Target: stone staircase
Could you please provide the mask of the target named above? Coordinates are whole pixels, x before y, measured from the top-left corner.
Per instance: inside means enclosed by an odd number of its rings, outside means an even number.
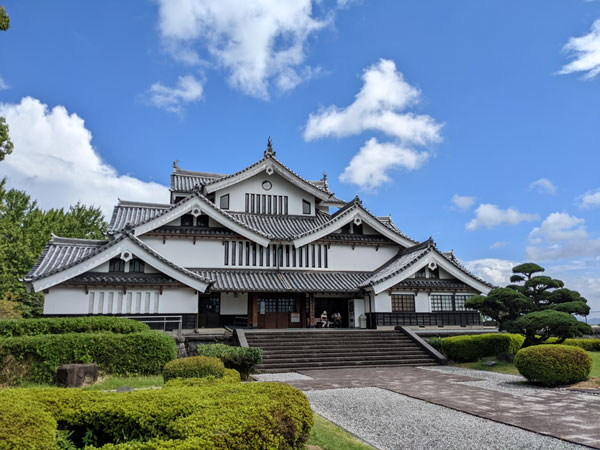
[[[263,364],[257,367],[260,372],[267,373],[318,369],[415,365],[435,365],[440,364],[437,359],[407,335],[400,331],[356,330],[310,330],[297,331],[245,331],[245,338],[249,347],[255,347],[263,349]]]

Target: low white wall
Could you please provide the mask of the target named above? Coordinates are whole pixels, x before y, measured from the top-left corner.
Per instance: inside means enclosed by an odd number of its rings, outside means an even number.
[[[388,291],[386,291],[375,295],[374,303],[374,312],[392,312],[391,297]]]
[[[221,315],[246,315],[248,312],[248,295],[240,293],[236,299],[234,293],[221,293],[221,297],[220,312]]]
[[[88,314],[88,297],[83,288],[59,288],[51,288],[44,298],[44,314]]]
[[[430,312],[431,310],[429,296],[427,292],[418,292],[415,298],[415,308],[416,312]]]

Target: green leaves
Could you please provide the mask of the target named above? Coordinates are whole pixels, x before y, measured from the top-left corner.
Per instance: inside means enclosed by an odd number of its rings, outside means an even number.
[[[9,29],[10,25],[10,21],[9,17],[6,12],[5,8],[2,6],[0,6],[0,30],[5,31]]]
[[[0,117],[0,161],[4,160],[7,155],[11,154],[14,147],[9,135],[9,128],[4,117]],[[2,8],[0,8],[0,22],[2,21],[1,12]],[[1,22],[0,26],[1,27]]]

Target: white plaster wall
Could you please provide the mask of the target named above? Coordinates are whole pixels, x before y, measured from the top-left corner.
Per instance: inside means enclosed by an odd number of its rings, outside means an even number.
[[[208,267],[215,268],[224,267],[224,249],[222,241],[218,240],[197,240],[195,246],[192,239],[178,238],[166,238],[164,245],[162,237],[144,236],[139,237],[158,253],[176,264],[184,267],[193,268]]]
[[[415,298],[415,308],[416,312],[431,312],[430,301],[429,296],[427,292],[418,292]]]
[[[65,288],[58,287],[54,288],[51,288],[44,298],[44,314],[88,314],[88,297],[83,288]]]
[[[108,272],[109,270],[109,263],[108,261],[94,268],[93,272]]]
[[[176,314],[183,313],[194,314],[198,312],[198,296],[196,290],[185,288],[181,288],[177,289],[164,289],[160,299],[159,310],[159,314]]]
[[[215,192],[215,202],[218,207],[220,204],[220,197],[229,193],[230,197],[229,211],[245,212],[245,193],[255,194],[276,195],[288,196],[288,215],[304,215],[302,212],[302,199],[308,200],[311,204],[311,215],[315,215],[315,198],[309,194],[293,185],[275,173],[269,176],[264,172],[234,185]],[[268,192],[262,188],[262,182],[269,180],[272,184],[272,187]]]
[[[237,299],[233,293],[221,293],[221,298],[220,313],[223,315],[233,315],[237,314],[242,315],[246,315],[248,312],[248,295],[239,293]]]
[[[399,247],[393,246],[383,246],[378,249],[373,246],[357,246],[353,249],[351,245],[331,245],[328,254],[328,270],[370,271],[378,268],[397,254]]]
[[[443,269],[442,268],[438,268],[439,272],[439,278],[442,279],[454,279],[455,277],[450,274]]]
[[[359,317],[364,314],[366,310],[365,306],[365,302],[366,302],[364,298],[350,300],[354,302],[354,322],[353,326],[356,328],[360,328],[360,324]]]
[[[389,291],[385,291],[375,295],[374,303],[374,312],[392,312],[391,297]]]

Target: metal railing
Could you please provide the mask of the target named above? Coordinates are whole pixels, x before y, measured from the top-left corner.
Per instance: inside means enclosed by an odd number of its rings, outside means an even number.
[[[178,331],[178,336],[182,336],[182,324],[183,320],[181,315],[177,316],[167,316],[151,315],[149,316],[122,316],[122,317],[139,321],[148,324],[162,324],[163,332],[165,332],[167,327],[167,323],[176,323]]]
[[[396,326],[400,325],[407,326],[457,326],[480,325],[482,320],[478,311],[461,311],[459,312],[433,312],[429,313],[411,312],[395,312],[367,313],[368,318],[371,314],[375,314],[375,323],[379,326]]]
[[[234,328],[244,328],[248,327],[248,316],[235,316],[234,319],[233,324]]]

